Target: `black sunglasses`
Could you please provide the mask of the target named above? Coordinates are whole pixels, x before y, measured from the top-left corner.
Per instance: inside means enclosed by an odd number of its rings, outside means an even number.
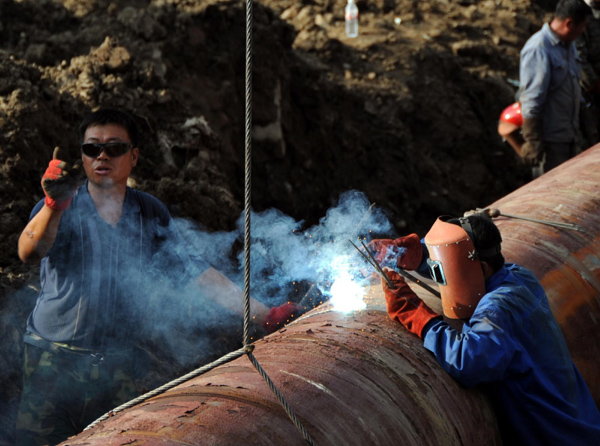
[[[129,151],[132,147],[132,144],[124,142],[111,142],[109,143],[88,143],[82,144],[81,148],[84,155],[91,157],[97,157],[104,151],[108,157],[118,157],[123,155]]]

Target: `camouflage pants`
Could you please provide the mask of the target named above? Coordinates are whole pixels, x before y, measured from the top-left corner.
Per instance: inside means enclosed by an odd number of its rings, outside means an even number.
[[[80,432],[88,425],[112,409],[136,397],[130,357],[122,356],[108,356],[102,362],[88,354],[52,352],[46,351],[31,345],[25,344],[24,373],[24,383],[21,402],[17,420],[17,446],[30,446],[55,445]]]

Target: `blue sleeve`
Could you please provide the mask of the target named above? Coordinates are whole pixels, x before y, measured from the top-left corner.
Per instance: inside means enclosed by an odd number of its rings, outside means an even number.
[[[480,319],[474,316],[469,323],[464,325],[461,333],[442,320],[436,320],[425,327],[424,346],[434,354],[438,362],[446,372],[464,386],[469,387],[482,383],[502,380],[516,351],[516,346],[511,336],[498,324],[486,317]]]
[[[551,78],[551,66],[549,58],[543,48],[538,47],[530,48],[525,48],[522,53],[520,64],[520,84],[519,101],[521,105],[522,114],[524,118],[540,117],[546,100]]]
[[[195,254],[178,229],[174,221],[169,216],[169,222],[159,230],[159,244],[156,251],[153,256],[151,269],[157,274],[161,274],[169,279],[175,286],[182,286],[194,279],[207,270],[211,266],[200,256]]]
[[[42,199],[36,204],[32,210],[30,215],[29,220],[33,219],[42,208],[44,204],[45,199]]]
[[[154,275],[166,278],[176,286],[182,286],[194,279],[208,269],[210,265],[199,255],[195,254],[191,246],[184,238],[165,205],[153,196],[139,191],[135,191],[140,203],[141,209],[147,223],[152,226],[151,232],[155,233],[155,251],[149,269]]]

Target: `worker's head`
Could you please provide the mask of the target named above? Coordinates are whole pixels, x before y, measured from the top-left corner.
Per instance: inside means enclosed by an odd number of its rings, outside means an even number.
[[[119,125],[125,129],[128,135],[129,141],[135,149],[139,147],[139,132],[137,124],[134,117],[128,113],[120,110],[110,109],[100,109],[85,116],[79,127],[78,133],[79,135],[80,144],[84,144],[85,133],[88,128],[94,126],[112,124]]]
[[[91,185],[103,188],[111,188],[115,186],[124,190],[133,167],[137,164],[139,154],[138,143],[138,129],[134,118],[126,112],[109,109],[104,109],[92,113],[86,116],[79,127],[79,137],[81,142],[83,166]]]
[[[444,314],[449,318],[458,319],[469,318],[473,313],[478,303],[485,293],[485,281],[504,265],[504,258],[501,253],[501,236],[499,230],[490,219],[479,215],[473,215],[468,217],[456,218],[445,216],[439,217],[425,237],[425,241],[430,255],[428,262],[432,278],[439,284]]]
[[[583,33],[592,14],[590,6],[581,0],[560,0],[555,8],[554,17],[550,25],[552,29],[562,41],[569,43],[575,40]]]

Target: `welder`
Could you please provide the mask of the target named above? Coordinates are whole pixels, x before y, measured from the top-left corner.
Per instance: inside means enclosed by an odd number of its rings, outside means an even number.
[[[134,116],[119,110],[102,109],[86,116],[80,126],[81,158],[87,181],[79,187],[80,167],[61,160],[57,150],[41,180],[45,198],[35,206],[19,240],[18,253],[23,262],[40,265],[41,290],[34,309],[29,317],[25,336],[24,383],[17,423],[17,445],[54,445],[79,432],[100,416],[138,395],[136,387],[145,372],[143,356],[139,354],[138,341],[144,341],[141,326],[149,315],[150,297],[158,284],[165,283],[165,295],[160,295],[160,311],[164,311],[169,294],[174,294],[188,283],[197,284],[199,293],[230,309],[243,308],[243,293],[235,284],[188,249],[165,205],[151,195],[127,186],[128,177],[139,158],[139,130]],[[263,317],[268,309],[254,300],[251,308]]]
[[[439,217],[422,241],[415,233],[395,240],[374,240],[368,246],[383,263],[392,286],[382,280],[389,316],[423,339],[425,348],[431,351],[445,371],[465,387],[479,386],[488,393],[496,413],[504,445],[600,445],[600,413],[585,382],[570,357],[565,340],[553,315],[541,284],[529,270],[516,264],[506,263],[501,251],[501,233],[489,217],[482,213],[460,218]],[[439,283],[443,312],[445,318],[462,320],[462,329],[454,328],[425,304],[410,288],[397,272],[398,268],[414,271]]]

